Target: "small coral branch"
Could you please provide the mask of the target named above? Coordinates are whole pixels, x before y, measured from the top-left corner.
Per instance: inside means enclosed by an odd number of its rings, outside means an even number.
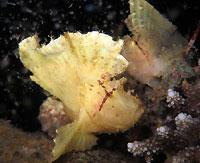
[[[190,83],[189,84],[186,80],[182,82],[182,88],[185,96],[187,96],[187,100],[185,104],[185,109],[186,107],[188,111],[193,112],[199,114],[200,112],[200,79],[198,79],[194,82]]]
[[[136,141],[132,143],[128,143],[127,148],[128,146],[128,152],[134,153],[133,154],[134,158],[136,156],[145,156],[145,159],[147,163],[150,163],[153,159],[152,157],[153,153],[157,153],[157,152],[162,149],[160,149],[160,144],[155,142],[155,140],[153,139],[148,139],[144,141],[139,142],[141,141]]]
[[[168,107],[175,107],[175,105],[184,104],[185,99],[177,92],[172,89],[168,89],[167,98],[166,102],[168,103]]]
[[[127,148],[128,146],[128,152],[134,153],[133,154],[133,156],[144,156],[147,163],[149,163],[153,160],[153,156],[154,154],[158,154],[159,152],[163,152],[169,155],[170,153],[173,162],[182,162],[176,160],[183,160],[194,159],[194,156],[193,158],[195,152],[199,151],[199,146],[197,142],[199,142],[199,134],[200,130],[199,119],[197,118],[192,118],[192,116],[184,113],[179,113],[174,119],[176,127],[175,129],[169,126],[163,126],[156,128],[156,132],[153,136],[148,139],[141,141],[135,141],[132,143],[128,143]],[[196,145],[198,146],[193,146]]]
[[[184,113],[180,113],[180,114],[177,115],[179,116],[176,116],[175,120],[177,132],[183,137],[186,139],[190,140],[192,134],[193,141],[192,139],[192,142],[199,139],[199,132],[197,131],[200,131],[199,123],[199,119],[197,118],[192,118],[192,116],[190,115],[188,115]]]
[[[178,152],[176,156],[175,154],[172,158],[172,163],[176,163],[187,162],[192,162],[194,159],[195,158],[199,160],[199,158],[198,158],[199,156],[196,156],[200,154],[200,146],[198,145],[199,146],[191,147],[187,147],[184,149]]]

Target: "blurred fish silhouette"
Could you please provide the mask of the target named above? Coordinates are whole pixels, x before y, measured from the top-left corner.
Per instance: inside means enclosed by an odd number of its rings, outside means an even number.
[[[193,70],[184,62],[183,55],[186,50],[187,40],[180,35],[175,26],[171,23],[165,18],[148,3],[144,0],[129,0],[130,8],[130,14],[125,22],[130,30],[133,34],[133,38],[125,36],[125,44],[123,49],[122,54],[129,62],[128,71],[133,77],[139,81],[152,87],[157,88],[159,85],[163,87],[172,87],[178,84],[179,80],[184,77],[188,76],[193,75]]]

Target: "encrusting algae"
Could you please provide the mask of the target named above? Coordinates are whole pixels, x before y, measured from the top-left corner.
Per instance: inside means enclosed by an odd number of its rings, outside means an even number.
[[[110,36],[97,32],[90,32],[86,34],[82,34],[77,32],[78,33],[66,33],[48,44],[40,47],[38,38],[36,35],[23,40],[19,45],[20,58],[26,68],[30,70],[33,74],[30,78],[65,104],[65,112],[72,122],[62,127],[57,130],[57,135],[55,139],[55,146],[53,150],[53,157],[51,161],[55,160],[63,154],[73,150],[84,150],[89,149],[96,144],[97,138],[93,133],[114,133],[120,131],[124,131],[130,128],[139,118],[143,112],[139,99],[131,95],[130,91],[125,92],[123,88],[123,84],[126,80],[124,77],[118,80],[113,77],[120,74],[125,71],[128,65],[128,61],[120,54],[123,44],[123,40],[113,41]]]

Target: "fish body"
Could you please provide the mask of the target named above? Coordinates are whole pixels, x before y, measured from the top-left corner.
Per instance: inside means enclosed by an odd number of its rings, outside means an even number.
[[[90,32],[86,34],[82,34],[77,32],[78,33],[66,33],[48,44],[41,47],[38,42],[40,41],[36,35],[23,40],[19,45],[20,58],[25,67],[30,70],[33,74],[30,78],[51,94],[62,101],[65,106],[66,114],[72,122],[57,129],[57,135],[55,139],[55,146],[53,150],[53,157],[51,161],[55,160],[63,154],[73,150],[84,150],[89,149],[96,144],[97,137],[94,135],[97,133],[114,133],[120,131],[124,131],[131,127],[139,118],[143,111],[143,109],[140,105],[140,100],[133,96],[132,96],[130,92],[124,92],[123,85],[126,79],[122,78],[118,80],[112,78],[126,70],[128,63],[126,59],[120,54],[123,44],[123,40],[113,41],[110,36],[97,32]]]
[[[173,65],[177,66],[176,68],[178,72],[182,71],[177,68],[178,67],[177,62],[183,61],[183,56],[186,49],[187,44],[187,40],[178,32],[175,26],[164,17],[150,4],[144,0],[129,0],[130,8],[130,14],[126,20],[126,24],[129,29],[133,34],[133,38],[127,37],[125,39],[125,43],[124,47],[122,51],[122,55],[129,61],[129,65],[127,70],[132,76],[143,84],[147,84],[152,87],[155,88],[161,84],[160,81],[170,83],[172,82],[167,80],[171,74],[172,69]],[[182,65],[186,67],[188,66]]]

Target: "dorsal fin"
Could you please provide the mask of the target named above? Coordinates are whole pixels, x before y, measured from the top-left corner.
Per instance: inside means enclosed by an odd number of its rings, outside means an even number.
[[[175,26],[164,17],[152,6],[147,2],[144,0],[131,0],[129,1],[130,7],[130,14],[127,18],[126,23],[129,29],[133,34],[134,35],[134,39],[137,40],[140,45],[143,46],[143,49],[148,50],[152,48],[154,48],[155,54],[158,55],[163,55],[163,53],[167,54],[168,53],[173,52],[173,57],[178,54],[175,53],[180,50],[182,51],[183,47],[187,45],[187,40],[182,37],[177,31]],[[170,52],[165,49],[169,48]]]
[[[128,18],[129,23],[128,26],[131,31],[135,34],[136,33],[138,33],[143,36],[144,35],[150,31],[154,31],[161,35],[165,35],[165,33],[171,33],[171,32],[176,30],[176,27],[159,13],[156,9],[144,0],[131,0],[129,1],[130,5],[130,13],[131,13]]]

